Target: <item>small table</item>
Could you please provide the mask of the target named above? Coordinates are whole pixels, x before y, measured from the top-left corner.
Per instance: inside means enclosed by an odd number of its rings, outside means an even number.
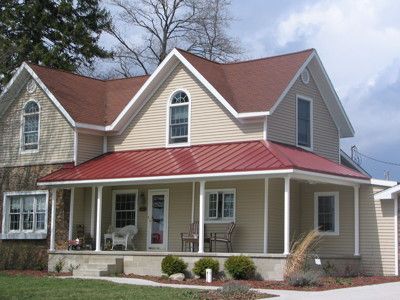
[[[194,252],[196,243],[198,246],[199,242],[199,238],[197,237],[184,237],[186,238],[182,239],[182,244],[181,249],[182,247],[182,252],[184,252],[184,244],[189,243],[193,245],[192,252]],[[212,239],[209,237],[204,237],[204,243],[208,243],[209,245],[209,252],[212,252]]]

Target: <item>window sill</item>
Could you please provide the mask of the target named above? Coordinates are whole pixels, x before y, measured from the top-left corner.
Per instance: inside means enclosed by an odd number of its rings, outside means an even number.
[[[232,222],[236,222],[235,221],[234,219],[225,219],[221,220],[215,219],[217,220],[204,220],[205,224],[227,224]]]
[[[324,232],[318,231],[318,235],[323,236],[339,236],[339,232]]]
[[[26,233],[22,232],[20,233],[4,233],[0,234],[0,240],[39,240],[46,239],[47,237],[47,233]]]

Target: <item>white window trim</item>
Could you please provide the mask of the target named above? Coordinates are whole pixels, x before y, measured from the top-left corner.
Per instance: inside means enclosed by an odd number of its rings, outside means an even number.
[[[236,189],[232,188],[227,188],[229,189],[206,189],[205,191],[206,199],[205,204],[206,208],[205,219],[205,224],[223,224],[233,222],[237,221],[236,220],[236,200],[237,202],[236,193]],[[224,205],[224,201],[222,201],[222,218],[209,218],[209,198],[209,194],[216,193],[220,193],[218,192],[227,193],[232,193],[234,196],[233,218],[225,218],[223,217]],[[217,200],[217,217],[218,215],[218,198]]]
[[[170,95],[167,102],[166,115],[166,148],[182,147],[186,147],[191,145],[191,111],[192,99],[190,94],[187,90],[183,88],[179,88],[179,89],[174,90]],[[188,105],[188,141],[183,143],[170,143],[169,141],[170,127],[170,110],[171,106],[179,106],[181,105]],[[172,98],[177,92],[185,92],[189,100],[188,104],[184,103],[180,104],[175,104],[173,105],[171,104]]]
[[[112,220],[111,225],[112,223],[113,228],[116,228],[116,211],[115,209],[116,195],[121,194],[135,194],[135,226],[138,226],[138,211],[139,213],[138,204],[138,190],[136,189],[123,189],[119,190],[113,190],[112,193]]]
[[[314,229],[318,230],[318,231],[320,235],[335,236],[339,235],[339,230],[340,226],[339,219],[339,192],[335,191],[336,192],[315,192],[314,195]],[[334,198],[334,210],[335,224],[334,231],[330,232],[323,231],[319,231],[318,224],[318,198],[321,196],[333,196]]]
[[[37,100],[31,98],[27,101],[25,103],[22,109],[21,117],[20,134],[20,145],[19,149],[20,154],[28,154],[37,153],[39,152],[40,144],[40,129],[41,121],[40,123],[41,116],[41,112],[42,110],[40,104]],[[24,150],[24,136],[25,116],[25,109],[28,103],[30,103],[31,102],[35,102],[38,106],[39,110],[38,115],[39,115],[38,120],[38,136],[37,149]]]
[[[48,219],[48,204],[49,192],[46,190],[37,190],[33,191],[27,191],[5,192],[3,194],[3,206],[2,227],[2,231],[0,239],[45,239],[47,235]],[[35,231],[34,229],[30,230],[24,230],[22,229],[17,231],[13,230],[8,230],[9,226],[9,220],[8,213],[9,203],[8,199],[12,196],[31,196],[33,195],[45,195],[45,227],[43,230],[39,230]],[[33,228],[36,226],[34,217],[33,223],[34,221]]]
[[[296,124],[296,130],[295,134],[296,138],[296,146],[304,149],[309,151],[313,151],[314,133],[314,122],[313,103],[313,99],[309,97],[300,94],[296,94],[296,110],[295,114]],[[298,105],[299,99],[310,102],[310,147],[302,146],[304,145],[299,145],[298,140]]]

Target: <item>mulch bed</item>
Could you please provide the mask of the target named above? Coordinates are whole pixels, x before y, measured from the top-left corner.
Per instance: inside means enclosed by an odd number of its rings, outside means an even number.
[[[35,270],[5,270],[0,272],[3,274],[5,274],[11,276],[17,276],[21,275],[35,277],[39,277],[58,276],[72,276],[72,273],[68,272],[62,272],[60,273],[43,271]]]
[[[252,280],[234,281],[236,280],[215,280],[211,283],[206,283],[205,279],[187,279],[184,281],[175,281],[168,278],[153,276],[143,276],[132,274],[128,275],[122,275],[123,277],[144,279],[167,284],[203,285],[206,286],[222,286],[229,282],[234,282],[251,286],[252,288],[263,289],[289,290],[310,291],[319,291],[352,287],[385,283],[396,282],[400,282],[400,277],[368,276],[346,277],[324,277],[320,286],[306,287],[295,287],[290,285],[284,281],[274,281]]]

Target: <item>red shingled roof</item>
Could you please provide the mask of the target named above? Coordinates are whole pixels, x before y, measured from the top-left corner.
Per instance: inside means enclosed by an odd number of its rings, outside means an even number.
[[[251,112],[268,111],[276,102],[295,75],[315,49],[309,49],[299,52],[264,58],[240,62],[223,64],[213,62],[179,49],[180,52],[217,90],[239,113],[244,112]]]
[[[86,180],[135,178],[216,173],[222,173],[295,169],[361,179],[369,179],[365,175],[346,167],[299,148],[271,142],[261,141],[250,141],[248,142],[239,142],[201,145],[178,148],[163,148],[140,150],[113,152],[105,154],[75,167],[62,169],[40,179],[39,182],[79,181]]]
[[[46,67],[30,64],[29,65],[34,71],[46,86],[76,122],[93,124],[102,126],[111,124],[137,92],[149,76],[142,76],[130,78],[113,80],[100,80]]]
[[[313,49],[277,56],[241,62],[224,64],[216,63],[178,49],[178,50],[226,100],[234,107],[237,112],[251,112],[268,111],[273,106],[300,68],[311,54]],[[100,80],[33,64],[28,64],[70,115],[77,122],[104,126],[109,125],[113,122],[150,76],[141,76],[116,80]]]

